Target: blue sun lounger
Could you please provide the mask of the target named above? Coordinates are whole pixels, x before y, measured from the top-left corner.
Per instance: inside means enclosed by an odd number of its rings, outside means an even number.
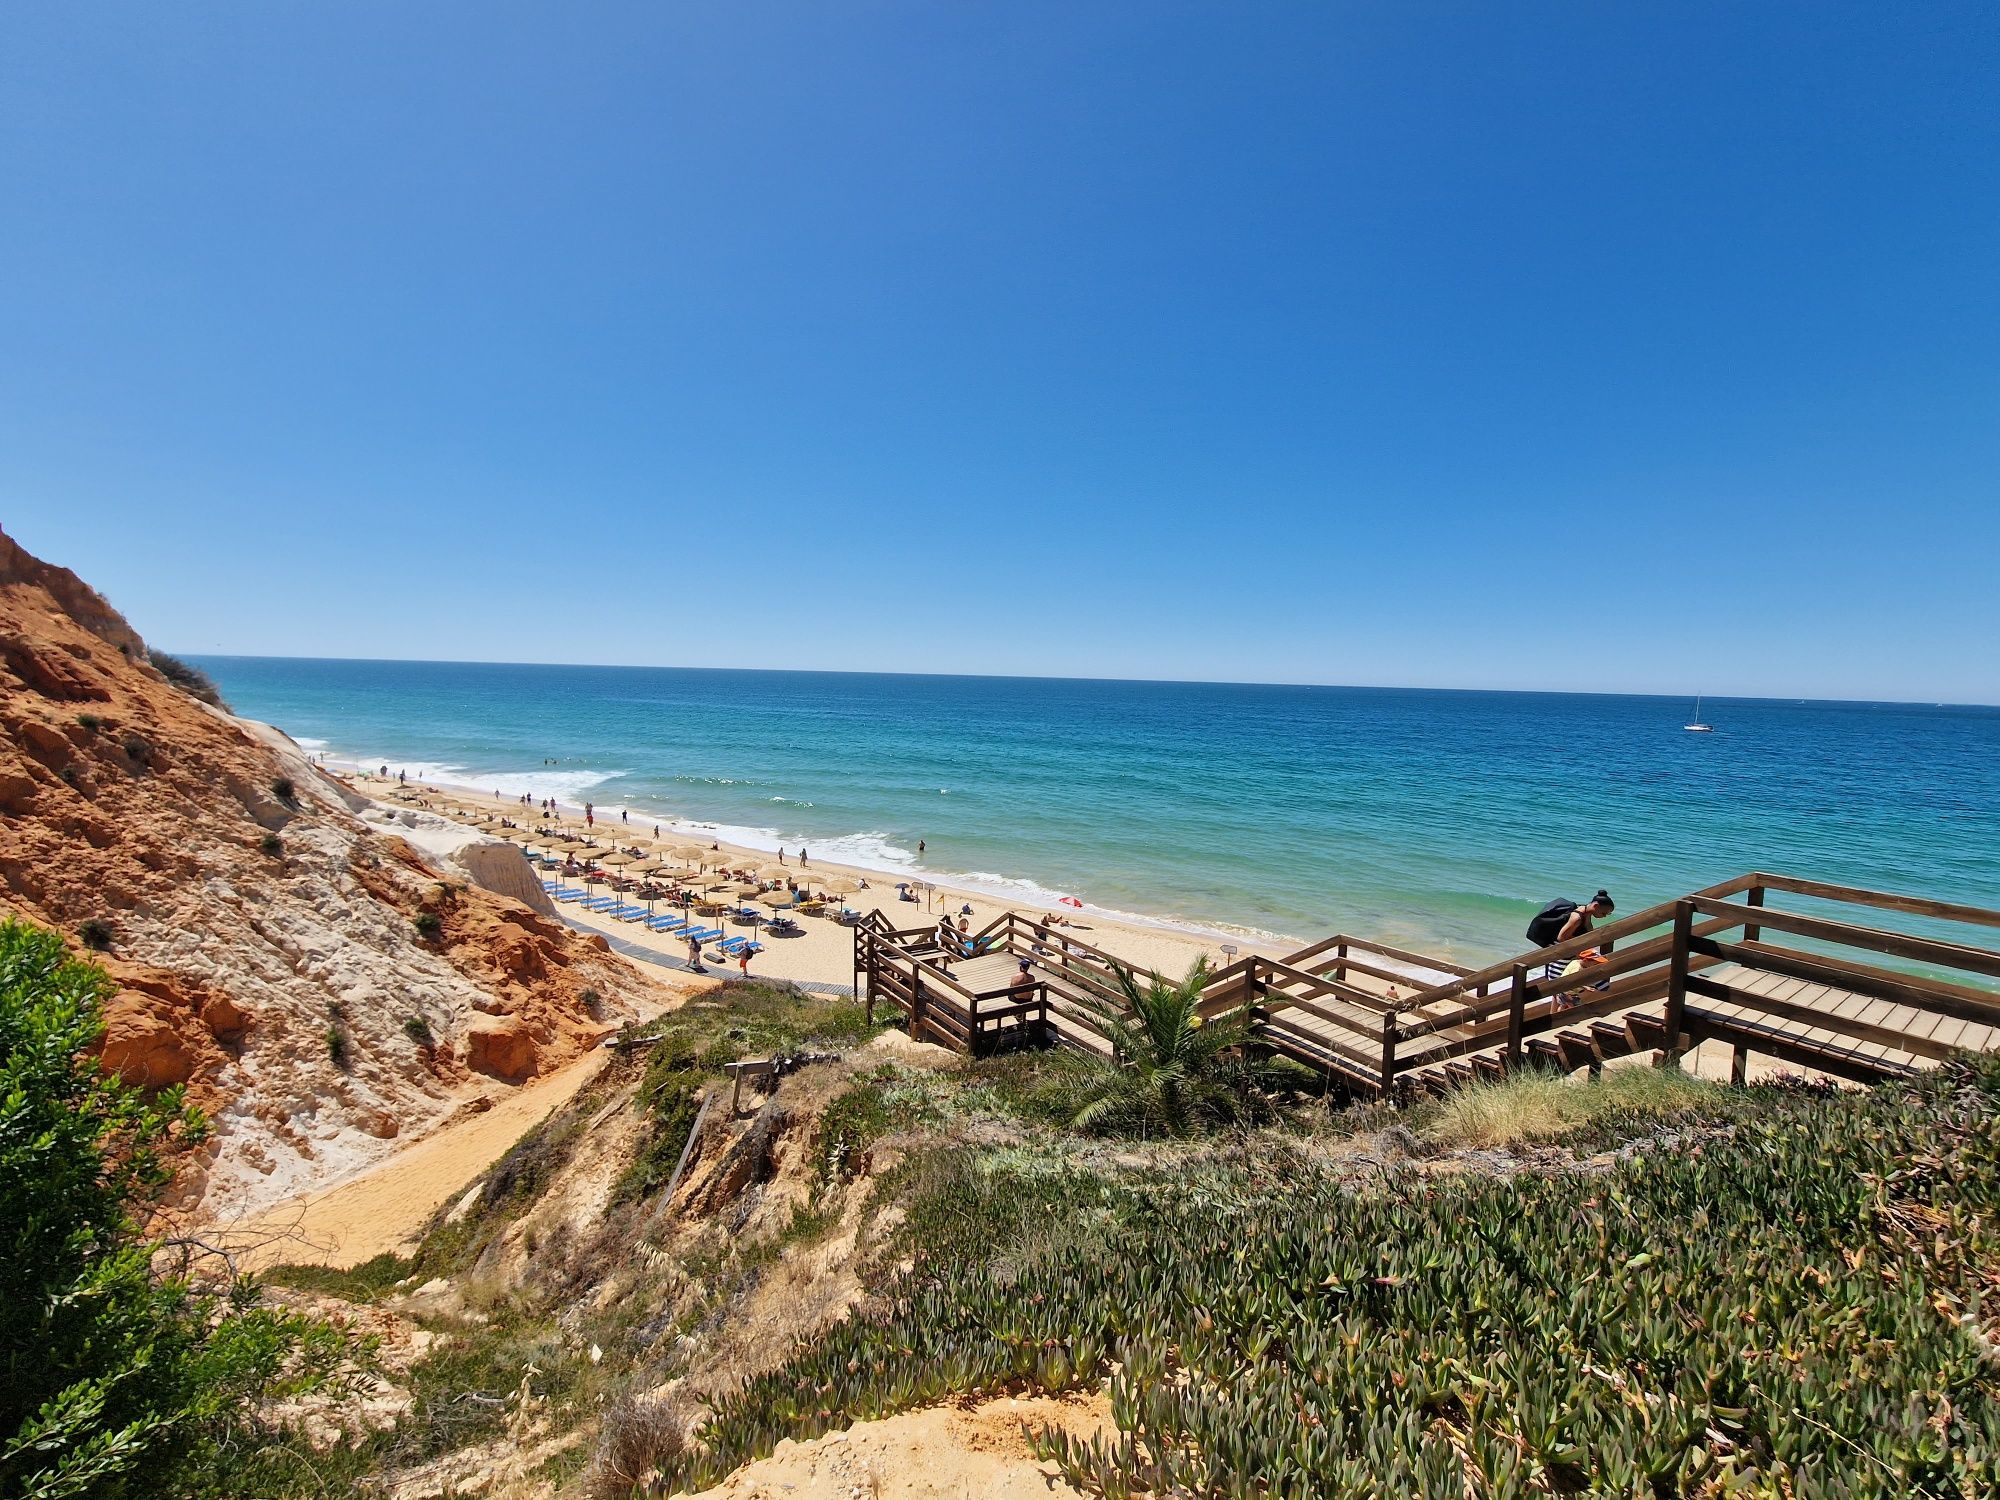
[[[675,936],[694,942],[705,944],[724,936],[722,929],[716,928],[691,927]]]
[[[745,951],[753,955],[763,950],[763,945],[741,936],[734,936],[715,945],[718,952],[730,958],[737,958]]]
[[[646,919],[650,914],[645,907],[632,904],[622,904],[609,912],[615,919],[628,922]]]
[[[600,913],[605,913],[622,904],[620,898],[613,896],[605,896],[587,899],[583,904],[587,909]]]
[[[558,886],[551,891],[553,898],[560,902],[573,902],[585,899],[588,893],[583,887],[562,887]]]
[[[660,915],[649,919],[646,924],[649,929],[659,933],[672,934],[685,929],[692,925],[688,920],[680,916]]]

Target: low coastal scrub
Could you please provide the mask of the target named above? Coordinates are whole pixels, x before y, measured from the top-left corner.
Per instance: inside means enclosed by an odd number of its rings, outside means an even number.
[[[2000,1492],[2000,1408],[1986,1302],[2000,1270],[2000,1061],[1984,1060],[1876,1093],[1750,1090],[1731,1120],[1695,1144],[1655,1149],[1612,1169],[1497,1179],[1406,1170],[1371,1192],[1301,1169],[1284,1182],[1025,1179],[965,1162],[911,1169],[909,1269],[894,1276],[877,1304],[717,1406],[688,1451],[668,1463],[669,1485],[706,1485],[776,1444],[958,1394],[1109,1386],[1118,1433],[1091,1441],[1045,1433],[1040,1448],[1070,1482],[1092,1495],[1313,1496],[1565,1494],[1975,1497]],[[1043,1239],[1033,1256],[993,1251],[1022,1237],[1024,1208],[1096,1230]]]
[[[204,671],[177,657],[155,650],[148,650],[148,660],[170,683],[203,702],[226,711],[228,707],[215,683]]]
[[[650,1041],[648,1064],[638,1094],[648,1122],[641,1147],[613,1190],[616,1202],[644,1198],[666,1185],[696,1122],[701,1094],[724,1078],[724,1066],[740,1059],[852,1047],[882,1028],[868,1021],[864,1007],[854,1001],[823,1001],[791,985],[735,980],[694,999],[666,1017],[633,1034],[632,1042]]]
[[[290,1435],[275,1416],[278,1401],[312,1392],[340,1394],[351,1345],[330,1326],[261,1306],[257,1291],[190,1244],[151,1244],[140,1224],[169,1182],[175,1159],[201,1142],[207,1126],[176,1088],[149,1098],[102,1072],[89,1056],[102,1034],[101,1007],[114,986],[99,969],[69,960],[58,936],[15,921],[0,922],[0,1218],[8,1249],[0,1259],[0,1494],[37,1497],[218,1496],[269,1492],[266,1455],[283,1450]]]

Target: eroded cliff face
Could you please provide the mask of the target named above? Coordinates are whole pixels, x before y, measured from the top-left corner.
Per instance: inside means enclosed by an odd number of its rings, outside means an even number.
[[[191,1173],[186,1191],[210,1212],[257,1207],[361,1167],[449,1110],[486,1077],[512,1084],[559,1065],[657,997],[651,981],[559,921],[432,864],[413,844],[358,817],[354,796],[295,751],[190,696],[156,671],[138,634],[74,573],[39,562],[0,532],[0,907],[62,931],[109,971],[121,988],[108,1008],[104,1061],[130,1080],[151,1086],[185,1083],[216,1121],[206,1173]]]

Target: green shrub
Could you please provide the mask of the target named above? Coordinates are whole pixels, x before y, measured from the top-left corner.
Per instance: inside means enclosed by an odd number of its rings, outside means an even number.
[[[427,941],[435,941],[441,936],[443,929],[442,921],[437,913],[429,911],[420,911],[413,918],[413,926],[420,937]]]
[[[134,732],[129,732],[123,736],[121,743],[122,748],[129,759],[136,765],[150,765],[154,753],[152,745],[142,736]]]
[[[336,1025],[330,1025],[325,1029],[324,1037],[329,1061],[338,1069],[344,1071],[348,1068],[350,1060],[349,1045],[345,1033]]]
[[[279,777],[272,781],[269,788],[274,798],[280,802],[289,806],[294,804],[296,799],[296,790],[294,782],[288,777]]]
[[[102,1072],[88,1056],[102,1033],[101,1005],[113,986],[100,970],[68,960],[58,937],[19,922],[0,922],[0,1220],[8,1241],[0,1262],[0,1494],[44,1497],[239,1494],[258,1489],[259,1455],[279,1433],[268,1402],[328,1385],[349,1346],[330,1327],[260,1307],[253,1286],[196,1280],[141,1235],[138,1220],[168,1184],[174,1154],[200,1140],[206,1126],[176,1087],[149,1099]]]
[[[425,1047],[433,1046],[435,1042],[433,1031],[427,1020],[420,1015],[413,1014],[405,1018],[402,1024],[405,1032],[412,1040]]]
[[[113,933],[110,925],[101,919],[89,918],[79,924],[77,936],[87,949],[100,952],[109,951],[113,941]]]
[[[148,652],[148,658],[154,667],[172,684],[201,701],[226,710],[227,706],[213,680],[202,670],[172,655],[155,650]]]
[[[283,841],[276,833],[267,832],[261,837],[259,845],[260,850],[266,857],[277,858],[283,854]]]
[[[77,716],[77,724],[88,732],[94,734],[98,732],[103,726],[103,720],[97,715],[89,713],[82,713]]]

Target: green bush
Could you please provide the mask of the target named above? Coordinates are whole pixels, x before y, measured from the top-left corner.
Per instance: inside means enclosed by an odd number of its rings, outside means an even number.
[[[429,911],[420,911],[413,917],[413,928],[425,941],[436,941],[442,934],[443,924],[439,914]]]
[[[259,849],[266,857],[277,858],[283,854],[283,841],[276,833],[265,833],[259,841]]]
[[[350,1057],[348,1039],[338,1025],[330,1024],[325,1031],[324,1036],[328,1057],[333,1066],[343,1071],[349,1067]]]
[[[153,755],[153,747],[144,737],[134,732],[129,732],[122,737],[121,746],[128,758],[136,765],[149,765]]]
[[[413,1014],[405,1018],[402,1024],[405,1032],[412,1040],[425,1047],[433,1046],[435,1041],[434,1034],[427,1020],[423,1016]]]
[[[0,1222],[7,1248],[0,1256],[0,1494],[46,1498],[249,1494],[237,1486],[260,1467],[255,1456],[275,1434],[266,1402],[326,1385],[348,1348],[332,1328],[260,1307],[253,1287],[236,1281],[203,1282],[167,1269],[176,1259],[143,1239],[137,1218],[170,1181],[172,1157],[201,1138],[205,1125],[176,1088],[149,1099],[103,1073],[88,1056],[102,1032],[101,1005],[113,986],[100,970],[68,960],[58,937],[19,922],[0,922]]]
[[[148,658],[154,667],[172,684],[203,702],[226,710],[227,706],[213,680],[202,670],[178,658],[163,652],[153,650],[148,652]]]
[[[113,933],[110,925],[101,919],[91,918],[85,920],[79,925],[77,933],[79,939],[87,949],[100,952],[109,950],[113,941]]]
[[[86,731],[94,734],[102,728],[103,720],[97,715],[89,713],[78,714],[76,722]]]
[[[269,788],[275,799],[288,806],[294,804],[296,797],[295,783],[289,777],[279,777],[272,781]]]

